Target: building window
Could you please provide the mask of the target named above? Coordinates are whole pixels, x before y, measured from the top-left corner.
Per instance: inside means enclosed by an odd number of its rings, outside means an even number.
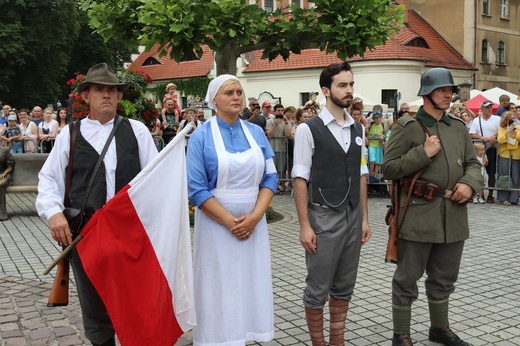
[[[162,64],[160,60],[153,56],[152,56],[148,58],[142,63],[142,66],[149,66],[156,65],[160,65]]]
[[[381,92],[381,100],[383,104],[387,104],[389,108],[396,109],[397,105],[396,103],[397,101],[396,95],[397,95],[398,90],[394,89],[383,89]]]
[[[417,47],[428,48],[428,49],[430,48],[424,38],[420,37],[416,37],[405,43],[405,46]]]
[[[300,93],[300,106],[304,106],[305,104],[309,99],[309,92],[303,92],[305,93]]]
[[[509,18],[508,12],[509,6],[509,0],[501,0],[501,18],[505,18],[505,19]]]
[[[482,11],[483,15],[491,15],[490,11],[490,7],[489,0],[483,0],[483,9]]]
[[[487,40],[483,40],[482,43],[482,55],[481,59],[482,63],[486,64],[489,62],[488,59],[488,42]]]
[[[295,6],[300,8],[301,6],[300,0],[291,0],[291,4]]]
[[[501,41],[499,42],[498,51],[498,55],[497,64],[501,65],[505,65],[505,45],[503,41]]]
[[[273,0],[264,0],[264,10],[268,12],[273,12],[274,10]]]

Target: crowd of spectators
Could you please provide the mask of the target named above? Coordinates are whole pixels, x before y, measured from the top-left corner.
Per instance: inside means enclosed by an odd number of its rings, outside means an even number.
[[[53,113],[53,108],[46,108],[44,111],[40,106],[35,106],[32,110],[24,109],[17,110],[13,108],[10,105],[6,104],[2,106],[2,111],[0,121],[0,145],[3,147],[9,147],[10,153],[26,153],[49,152],[52,148],[56,136],[66,123],[66,112],[60,109],[60,114],[65,112],[65,122],[58,123],[57,119],[57,114]]]
[[[520,148],[518,144],[520,137],[520,107],[511,102],[506,94],[500,97],[500,107],[493,115],[492,102],[488,101],[483,102],[478,112],[474,112],[465,105],[460,103],[453,104],[448,113],[464,121],[474,142],[477,155],[483,166],[482,173],[486,181],[487,199],[484,195],[484,191],[478,191],[472,200],[474,204],[495,203],[495,190],[499,202],[505,206],[518,205],[520,182]],[[249,98],[249,107],[243,108],[242,119],[255,123],[263,128],[275,153],[275,163],[280,179],[277,194],[283,194],[291,181],[290,174],[292,167],[292,146],[295,132],[298,124],[318,114],[322,106],[316,100],[317,92],[311,92],[307,103],[299,108],[277,104],[273,106],[268,100],[260,104],[256,98]],[[363,124],[365,131],[365,148],[364,155],[369,171],[369,184],[387,184],[382,178],[381,168],[386,142],[390,135],[393,123],[403,116],[411,116],[415,114],[405,102],[400,105],[396,117],[384,112],[381,105],[375,105],[370,112],[365,109],[362,99],[355,97],[348,112],[355,120]]]
[[[498,190],[497,199],[505,206],[518,205],[520,182],[520,148],[518,144],[520,137],[520,106],[516,106],[507,95],[501,95],[500,106],[494,115],[491,101],[484,101],[476,114],[464,104],[454,103],[448,113],[464,121],[475,144],[475,150],[483,167],[482,172],[486,180],[487,199],[482,191],[477,192],[473,200],[474,204],[495,203],[494,190]],[[241,118],[262,127],[275,153],[275,166],[280,178],[277,193],[284,194],[286,190],[292,188],[292,180],[290,174],[292,168],[294,135],[298,125],[319,113],[322,107],[317,100],[318,92],[309,92],[309,99],[304,106],[298,108],[291,106],[285,107],[281,104],[272,105],[269,101],[260,102],[255,98],[249,98],[248,106],[243,109]],[[54,113],[52,108],[35,107],[31,110],[24,109],[16,110],[6,104],[2,106],[0,122],[0,141],[2,147],[9,147],[11,153],[21,153],[50,152],[56,136],[68,123],[67,111],[63,108]],[[383,160],[385,144],[390,135],[392,126],[400,117],[413,114],[406,103],[400,105],[396,118],[384,112],[381,105],[375,105],[371,111],[366,111],[362,99],[355,97],[348,112],[365,127],[364,158],[369,169],[369,184],[385,183],[380,168]],[[195,122],[196,128],[201,126],[205,120],[203,109],[189,108],[181,111],[175,85],[171,83],[167,86],[160,118],[150,126],[150,132],[156,141],[158,151],[190,122]],[[185,144],[188,145],[189,134]]]

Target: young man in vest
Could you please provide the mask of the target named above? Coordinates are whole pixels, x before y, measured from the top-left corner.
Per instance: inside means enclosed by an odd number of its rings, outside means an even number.
[[[69,195],[72,208],[83,209],[86,190],[91,176],[96,175],[85,209],[85,216],[89,218],[131,180],[157,155],[157,150],[149,131],[145,125],[132,119],[123,118],[112,140],[98,172],[93,171],[97,161],[118,116],[116,112],[117,105],[128,85],[120,82],[116,76],[104,62],[92,67],[87,73],[85,81],[77,87],[77,93],[89,104],[90,113],[87,117],[76,120],[77,128],[74,150]],[[66,178],[66,171],[69,161],[71,134],[70,128],[66,128],[57,136],[54,148],[49,155],[39,174],[38,194],[36,204],[39,215],[48,218],[52,238],[65,246],[72,242],[72,235],[67,221],[63,213]],[[94,345],[115,346],[115,332],[104,304],[84,271],[77,252],[74,248],[71,254],[70,263],[74,272],[86,336]]]
[[[300,241],[305,250],[307,268],[308,272],[303,299],[312,346],[325,346],[323,330],[323,307],[328,299],[331,320],[329,346],[344,346],[344,335],[345,323],[349,302],[352,296],[356,280],[361,246],[369,240],[371,234],[368,222],[367,199],[367,166],[362,164],[362,149],[365,143],[363,126],[352,118],[346,111],[352,104],[354,80],[350,65],[347,63],[331,64],[323,70],[320,76],[321,91],[326,98],[326,107],[315,117],[299,125],[295,135],[293,176],[294,180],[295,201],[300,225]]]

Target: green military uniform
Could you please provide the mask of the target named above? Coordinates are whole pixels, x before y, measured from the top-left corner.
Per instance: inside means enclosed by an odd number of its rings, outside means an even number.
[[[428,277],[425,282],[426,292],[429,302],[432,327],[439,328],[448,326],[448,297],[454,290],[454,284],[457,278],[461,259],[464,241],[469,237],[467,207],[449,199],[438,196],[431,200],[413,196],[409,204],[405,218],[400,229],[398,244],[398,262],[392,285],[392,295],[394,322],[394,333],[399,334],[410,334],[410,326],[411,306],[418,296],[417,282],[426,271]],[[424,179],[438,186],[440,190],[451,189],[458,183],[465,183],[475,191],[480,191],[483,185],[483,179],[480,172],[481,166],[475,154],[468,130],[463,121],[444,113],[442,118],[438,121],[421,107],[415,117],[404,116],[393,127],[386,149],[382,170],[385,178],[391,180],[414,176],[420,169],[425,169],[420,179]],[[426,135],[417,119],[423,122],[431,136],[437,135],[441,144],[441,150],[434,156],[429,158],[424,149]],[[406,201],[404,192],[401,196],[401,213]]]
[[[483,179],[480,171],[481,165],[475,154],[468,130],[463,121],[458,118],[444,114],[439,122],[427,113],[421,107],[416,115],[426,126],[431,136],[437,135],[441,143],[442,149],[433,158],[428,158],[423,146],[427,136],[414,117],[407,116],[403,117],[393,126],[391,135],[386,147],[383,169],[385,178],[391,180],[414,176],[420,169],[425,168],[421,178],[439,186],[441,190],[452,189],[456,183],[464,183],[472,187],[474,191],[480,191],[483,185]],[[448,199],[437,197],[430,201],[424,198],[412,196],[406,215],[400,230],[400,238],[419,242],[442,243],[451,243],[466,240],[469,236],[467,209],[465,205],[461,205]],[[403,208],[406,200],[404,193],[401,197],[401,208]]]

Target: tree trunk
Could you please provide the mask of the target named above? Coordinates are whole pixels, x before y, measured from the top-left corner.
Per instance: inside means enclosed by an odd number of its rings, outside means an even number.
[[[236,61],[239,56],[238,49],[237,45],[233,42],[229,42],[225,47],[215,53],[215,61],[216,65],[217,75],[218,76],[222,74],[228,74],[235,75],[237,74]]]

